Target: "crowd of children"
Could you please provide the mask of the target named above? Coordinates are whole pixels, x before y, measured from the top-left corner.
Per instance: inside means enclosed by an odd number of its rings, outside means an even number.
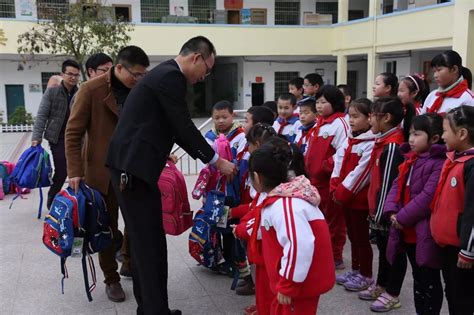
[[[382,73],[376,77],[373,89],[374,101],[364,98],[352,100],[347,85],[326,85],[318,74],[314,73],[289,81],[289,93],[284,93],[275,101],[249,108],[242,128],[235,122],[231,104],[225,101],[216,103],[213,110],[214,129],[205,136],[211,143],[222,134],[226,137],[239,172],[235,179],[239,196],[228,212],[230,233],[223,237],[224,258],[230,261],[234,246],[242,246],[245,250],[252,274],[243,272],[237,288],[237,294],[256,294],[256,304],[244,310],[248,314],[316,314],[319,296],[328,291],[337,283],[349,291],[358,292],[359,299],[371,301],[370,309],[375,312],[385,312],[401,307],[400,294],[409,261],[412,270],[414,303],[417,314],[439,314],[442,306],[443,284],[450,314],[474,314],[474,167],[474,96],[469,88],[473,80],[456,51],[446,51],[433,58],[431,65],[438,88],[430,93],[427,80],[420,74],[407,75],[400,80],[392,73]],[[344,269],[343,250],[347,236],[350,242],[351,265],[348,271],[336,274],[336,269]],[[371,236],[379,252],[376,279],[372,270],[373,258]]]

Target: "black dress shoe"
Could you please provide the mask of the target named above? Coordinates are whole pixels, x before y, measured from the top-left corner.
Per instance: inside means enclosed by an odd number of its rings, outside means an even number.
[[[170,310],[170,315],[180,315],[183,313],[179,310]]]

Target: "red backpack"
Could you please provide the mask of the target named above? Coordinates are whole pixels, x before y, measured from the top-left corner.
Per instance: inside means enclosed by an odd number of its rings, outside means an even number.
[[[178,170],[173,162],[168,161],[161,174],[158,184],[161,194],[163,218],[163,226],[166,234],[171,235],[179,235],[188,229],[193,225],[193,213],[190,209],[185,180],[183,174]]]

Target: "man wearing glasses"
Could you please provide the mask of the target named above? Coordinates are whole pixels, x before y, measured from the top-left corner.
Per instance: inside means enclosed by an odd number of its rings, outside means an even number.
[[[98,53],[91,55],[87,60],[85,66],[89,79],[92,79],[105,73],[112,67],[113,63],[113,61],[111,57],[104,53]]]
[[[96,77],[82,84],[75,97],[65,135],[67,170],[69,178],[69,186],[78,192],[80,183],[83,179],[86,184],[100,191],[104,198],[108,211],[109,223],[115,242],[118,237],[118,203],[110,182],[110,173],[105,166],[108,146],[114,130],[118,121],[121,109],[130,91],[145,74],[149,63],[149,58],[141,48],[134,46],[128,46],[121,49],[118,54],[116,64],[103,74]],[[121,302],[125,300],[125,294],[121,285],[117,262],[115,258],[115,247],[112,243],[110,248],[99,253],[100,266],[104,274],[105,290],[107,297],[114,302]],[[128,261],[124,260],[120,274],[128,274],[122,271],[129,270]],[[95,69],[96,74],[100,68],[106,66],[103,64]]]
[[[54,174],[52,180],[52,184],[48,192],[47,207],[49,209],[53,200],[55,195],[61,190],[67,176],[64,140],[65,131],[70,112],[70,102],[77,90],[77,85],[80,74],[80,66],[75,60],[67,60],[62,63],[61,74],[63,79],[58,86],[47,88],[42,98],[35,120],[32,137],[32,147],[42,142],[43,137],[48,140],[53,157],[54,165]]]
[[[230,176],[236,173],[234,164],[219,157],[203,137],[192,121],[185,98],[187,84],[194,84],[207,76],[214,65],[216,52],[212,43],[206,37],[198,36],[187,41],[176,58],[163,62],[148,73],[132,90],[126,102],[114,133],[111,140],[107,157],[107,164],[110,169],[112,186],[116,195],[128,232],[130,242],[134,293],[138,305],[137,314],[182,314],[179,310],[169,310],[167,288],[168,270],[166,237],[163,229],[161,195],[157,183],[173,145],[177,143],[193,158],[198,158],[205,163],[212,163],[224,174]]]

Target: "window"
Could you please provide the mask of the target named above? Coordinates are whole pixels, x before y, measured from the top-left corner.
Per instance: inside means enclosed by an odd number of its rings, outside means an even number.
[[[338,2],[316,2],[316,11],[314,12],[321,14],[331,14],[332,16],[332,24],[337,23],[338,19]]]
[[[216,8],[216,0],[188,0],[189,15],[198,19],[198,23],[208,24],[213,22],[212,16]]]
[[[300,0],[275,0],[275,25],[300,25]]]
[[[15,18],[15,0],[0,0],[0,18]]]
[[[251,11],[251,24],[258,25],[266,25],[267,23],[267,9],[250,9]]]
[[[287,93],[288,91],[288,82],[293,79],[297,77],[299,77],[299,72],[275,72],[275,100],[283,93]]]
[[[53,16],[58,15],[63,15],[67,13],[68,12],[69,2],[68,0],[38,0],[37,3],[37,11],[38,19],[51,19]]]
[[[114,10],[115,18],[124,22],[130,22],[131,20],[131,7],[129,6],[113,6]]]
[[[141,22],[148,23],[162,23],[162,17],[168,16],[170,13],[169,0],[141,0]]]
[[[46,90],[48,81],[51,76],[55,75],[59,75],[61,73],[57,72],[41,72],[41,81],[43,94]]]

